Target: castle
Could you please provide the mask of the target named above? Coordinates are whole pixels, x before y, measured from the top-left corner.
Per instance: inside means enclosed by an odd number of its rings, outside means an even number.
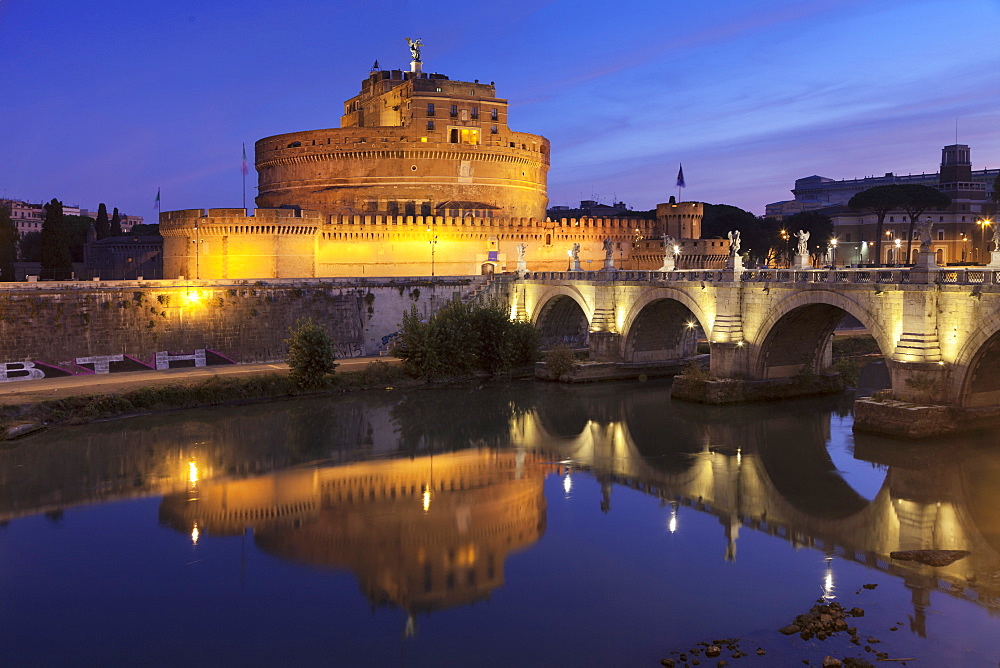
[[[657,219],[573,218],[554,221],[546,218],[549,141],[540,135],[511,131],[507,123],[508,100],[496,97],[495,83],[454,81],[441,74],[423,73],[419,40],[410,41],[412,58],[409,71],[373,67],[358,94],[345,102],[340,128],[294,132],[263,138],[255,145],[258,182],[257,210],[251,215],[244,209],[201,209],[161,212],[159,229],[164,238],[164,277],[169,278],[282,278],[363,276],[472,275],[515,270],[520,255],[530,271],[562,271],[574,266],[573,249],[578,244],[579,269],[601,270],[610,256],[618,268],[657,269],[663,258],[662,234],[689,241],[681,244],[689,262],[707,252],[699,244],[702,204],[689,202],[658,205]]]

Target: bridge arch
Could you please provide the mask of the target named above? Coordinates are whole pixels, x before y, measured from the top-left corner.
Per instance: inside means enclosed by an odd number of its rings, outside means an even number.
[[[699,304],[684,291],[673,288],[655,288],[645,292],[637,298],[624,318],[622,325],[623,343],[623,359],[627,362],[643,362],[682,358],[694,354],[697,346],[696,325],[710,337],[711,330],[706,315]]]
[[[559,344],[582,346],[586,345],[590,324],[593,320],[593,306],[581,291],[574,286],[552,286],[539,296],[530,315],[530,320],[538,330],[542,347],[546,348]]]
[[[965,407],[1000,406],[1000,312],[984,316],[982,325],[971,334],[959,351],[952,366],[956,370],[964,370],[951,378],[952,388],[952,396],[957,396],[959,405]]]
[[[841,293],[825,290],[809,290],[796,293],[774,304],[754,335],[749,337],[750,349],[749,371],[754,378],[766,379],[792,376],[800,371],[805,360],[813,359],[814,370],[820,370],[829,353],[827,345],[835,328],[845,315],[851,315],[863,324],[876,341],[884,357],[888,360],[896,345],[879,321],[868,309]]]

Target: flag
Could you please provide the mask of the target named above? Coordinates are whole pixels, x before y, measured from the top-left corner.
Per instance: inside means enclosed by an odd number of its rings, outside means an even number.
[[[242,159],[242,167],[241,169],[244,176],[248,174],[248,170],[247,159],[245,148],[245,143],[243,144]]]
[[[679,172],[678,173],[676,182],[676,186],[680,188],[686,187],[684,177],[682,163],[679,168]]]
[[[161,202],[160,189],[158,188],[157,194],[154,201],[154,208],[159,211],[160,210]]]

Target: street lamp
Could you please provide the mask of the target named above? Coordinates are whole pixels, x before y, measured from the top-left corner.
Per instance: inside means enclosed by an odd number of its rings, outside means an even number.
[[[835,237],[830,240],[831,258],[831,267],[835,269],[836,267],[836,258],[837,238]]]
[[[985,260],[987,249],[985,239],[985,229],[993,224],[992,220],[984,218],[977,221],[977,225],[980,227],[981,233],[981,244],[983,252],[983,264]]]
[[[790,251],[788,245],[789,237],[788,233],[786,229],[782,229],[780,232],[781,239],[784,241],[784,257],[786,266],[791,266]]]
[[[901,239],[897,238],[894,241],[895,250],[894,255],[894,263],[893,261],[894,266],[900,264],[899,259],[899,255],[901,247]]]
[[[431,248],[432,270],[431,274],[433,278],[435,275],[435,253],[437,241],[437,235],[433,235],[429,243]],[[431,228],[427,228],[427,232],[431,232]]]

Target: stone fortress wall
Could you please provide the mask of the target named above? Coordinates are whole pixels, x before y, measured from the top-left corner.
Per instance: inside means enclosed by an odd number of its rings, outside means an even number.
[[[189,280],[0,283],[0,382],[38,376],[46,366],[56,366],[55,375],[93,373],[93,369],[80,366],[82,358],[123,355],[151,367],[157,352],[190,356],[195,350],[208,349],[237,364],[284,360],[289,327],[307,317],[328,330],[339,358],[377,355],[388,348],[399,330],[403,314],[413,307],[425,318],[455,298],[468,298],[486,283],[482,277],[439,277],[433,283],[424,279],[332,279],[199,281]],[[34,365],[35,372],[25,371],[25,364]]]
[[[501,218],[398,216],[327,216],[315,211],[284,209],[258,209],[249,217],[243,209],[221,209],[172,211],[162,213],[160,227],[164,240],[164,273],[167,278],[257,279],[307,277],[469,275],[517,270],[518,244],[528,244],[525,257],[528,271],[559,271],[567,269],[573,244],[580,243],[581,268],[596,270],[604,268],[603,239],[610,239],[616,244],[612,258],[618,268],[657,268],[652,266],[632,267],[639,260],[638,249],[649,255],[648,263],[662,264],[661,225],[679,232],[681,216],[696,216],[700,228],[701,203],[679,203],[676,213],[659,221],[640,219],[569,219],[539,221],[531,218]],[[692,255],[701,251],[692,246],[682,251]]]

